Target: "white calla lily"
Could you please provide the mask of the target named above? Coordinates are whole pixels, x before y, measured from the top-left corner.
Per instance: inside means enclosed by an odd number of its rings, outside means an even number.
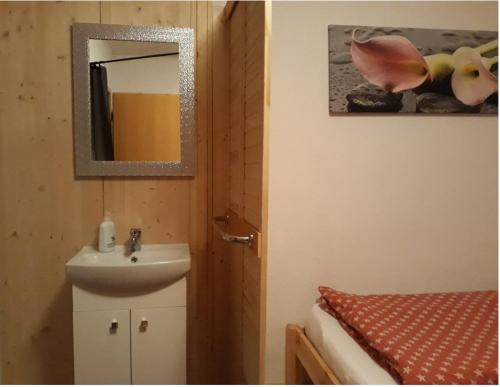
[[[462,47],[453,52],[453,62],[454,70],[451,79],[451,86],[456,98],[466,105],[474,106],[480,104],[492,94],[498,91],[498,80],[489,70],[495,59],[482,58],[478,51],[469,47]]]

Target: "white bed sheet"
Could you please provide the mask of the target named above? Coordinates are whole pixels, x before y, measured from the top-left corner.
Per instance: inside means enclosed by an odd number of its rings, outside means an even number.
[[[321,355],[325,361],[343,384],[356,384],[391,385],[398,384],[387,371],[381,367],[349,336],[336,319],[321,309],[317,304],[312,307],[312,312],[306,323],[305,328],[306,334]]]

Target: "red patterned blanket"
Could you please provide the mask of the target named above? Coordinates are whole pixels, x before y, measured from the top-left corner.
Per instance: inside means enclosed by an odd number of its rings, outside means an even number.
[[[327,287],[320,287],[320,305],[337,319],[348,333],[367,351],[369,355],[396,378],[401,384],[498,384],[498,291],[489,291],[403,295],[371,295],[361,296],[340,292]]]

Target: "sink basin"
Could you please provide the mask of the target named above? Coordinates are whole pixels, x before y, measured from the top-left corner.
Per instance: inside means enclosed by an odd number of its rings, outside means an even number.
[[[180,279],[189,271],[191,259],[188,244],[152,244],[150,245],[142,245],[142,250],[127,255],[124,245],[116,246],[115,251],[107,253],[102,253],[90,246],[85,246],[71,259],[65,265],[67,274],[75,285],[96,290],[103,289],[114,289],[123,291],[163,287],[173,283]]]

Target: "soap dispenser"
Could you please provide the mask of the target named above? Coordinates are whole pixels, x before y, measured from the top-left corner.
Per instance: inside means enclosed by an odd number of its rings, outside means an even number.
[[[102,221],[99,228],[99,241],[98,250],[101,252],[112,252],[115,247],[115,227],[114,223],[111,219],[110,213],[106,212]]]

